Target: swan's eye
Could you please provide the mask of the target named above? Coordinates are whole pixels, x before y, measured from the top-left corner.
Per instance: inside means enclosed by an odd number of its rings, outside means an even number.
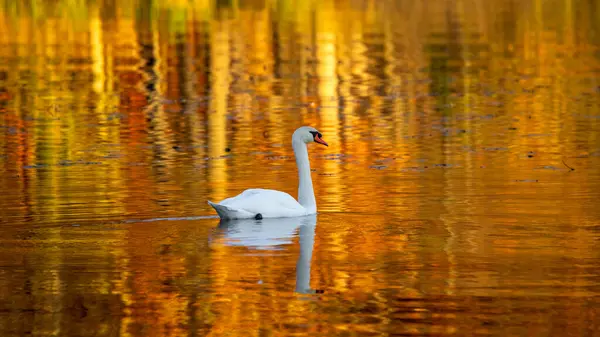
[[[314,131],[308,131],[312,134],[313,138],[319,137],[317,138],[322,138],[322,134],[320,132]]]

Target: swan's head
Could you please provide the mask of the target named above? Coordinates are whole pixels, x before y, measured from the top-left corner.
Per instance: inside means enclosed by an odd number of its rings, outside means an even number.
[[[313,142],[328,146],[327,142],[323,141],[322,134],[318,130],[312,127],[304,126],[297,129],[294,133],[292,139],[295,140],[297,139],[307,144]]]

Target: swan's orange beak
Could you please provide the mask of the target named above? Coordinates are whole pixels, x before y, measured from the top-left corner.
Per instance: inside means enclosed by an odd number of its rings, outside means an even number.
[[[328,146],[328,143],[326,142],[317,134],[316,136],[315,134],[314,141],[316,142],[323,145]]]

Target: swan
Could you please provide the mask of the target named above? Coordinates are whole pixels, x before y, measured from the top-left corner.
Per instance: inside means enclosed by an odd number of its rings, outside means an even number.
[[[281,246],[291,244],[296,232],[299,237],[300,251],[296,265],[296,285],[295,292],[302,294],[310,294],[323,293],[323,290],[317,290],[310,288],[311,261],[313,252],[317,214],[294,218],[268,219],[258,220],[251,219],[231,220],[222,220],[219,225],[218,237],[214,241],[222,243],[229,246],[244,246],[250,248],[266,250],[273,249],[277,249]]]
[[[298,169],[299,182],[298,193],[298,201],[287,193],[275,190],[263,189],[247,189],[237,196],[226,199],[218,203],[208,202],[216,211],[221,219],[250,219],[298,217],[307,215],[316,214],[317,210],[311,175],[310,164],[308,156],[307,144],[314,142],[320,144],[329,146],[322,138],[322,134],[313,127],[305,126],[296,129],[292,136],[292,144]]]

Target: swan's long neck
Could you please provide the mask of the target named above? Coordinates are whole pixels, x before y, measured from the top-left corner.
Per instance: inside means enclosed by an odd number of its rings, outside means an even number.
[[[292,145],[295,155],[299,178],[298,201],[304,208],[311,212],[316,212],[316,203],[314,193],[307,147],[303,141],[298,139],[292,139]]]

